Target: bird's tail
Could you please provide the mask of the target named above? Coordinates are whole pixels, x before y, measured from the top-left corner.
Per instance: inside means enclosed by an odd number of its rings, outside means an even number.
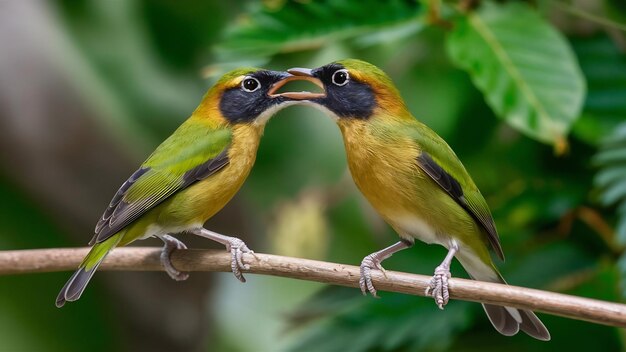
[[[487,315],[494,328],[503,335],[510,336],[517,334],[520,329],[530,336],[539,340],[547,341],[551,338],[549,332],[533,311],[493,305],[489,304],[482,304]],[[466,252],[465,254],[460,251],[456,256],[471,277],[475,280],[507,284],[492,263],[485,263],[472,254]]]
[[[74,301],[78,300],[85,289],[88,283],[100,264],[112,248],[113,248],[117,245],[122,237],[122,233],[118,233],[105,241],[94,245],[77,270],[64,285],[56,299],[56,306],[60,308],[68,301]]]

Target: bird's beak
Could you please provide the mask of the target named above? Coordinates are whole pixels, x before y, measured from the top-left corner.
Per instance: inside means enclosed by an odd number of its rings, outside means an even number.
[[[271,87],[267,94],[271,97],[279,97],[279,96],[296,100],[306,100],[325,97],[326,93],[317,93],[305,91],[297,92],[292,92],[276,93],[282,86],[291,81],[303,80],[311,82],[324,90],[324,86],[322,82],[312,74],[311,69],[303,68],[293,68],[288,70],[289,76],[288,76],[277,82]]]

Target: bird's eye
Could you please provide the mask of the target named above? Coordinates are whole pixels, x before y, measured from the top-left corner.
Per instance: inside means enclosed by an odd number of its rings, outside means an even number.
[[[261,85],[259,81],[255,78],[251,77],[246,77],[242,82],[242,89],[247,92],[253,92],[259,89]]]
[[[349,77],[348,70],[342,69],[333,73],[332,77],[332,81],[335,85],[339,86],[343,86],[348,83]]]

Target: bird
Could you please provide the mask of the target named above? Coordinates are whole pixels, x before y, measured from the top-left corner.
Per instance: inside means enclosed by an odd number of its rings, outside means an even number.
[[[283,96],[320,109],[332,117],[340,129],[346,151],[348,167],[359,190],[388,224],[398,233],[401,241],[364,257],[360,266],[360,287],[363,293],[377,294],[370,275],[373,270],[385,271],[381,263],[398,251],[411,247],[416,240],[444,246],[449,252],[437,267],[425,293],[434,298],[441,310],[449,300],[448,280],[451,276],[450,265],[455,256],[472,279],[505,284],[489,253],[489,245],[502,261],[504,256],[494,221],[487,203],[462,163],[447,143],[435,132],[412,115],[389,76],[372,64],[354,58],[334,62],[315,69],[295,68],[287,70],[294,78],[311,81],[322,88],[324,92],[284,92]],[[516,335],[520,329],[538,340],[550,340],[550,334],[544,325],[532,311],[488,304],[483,304],[484,309],[495,329],[505,336]]]
[[[76,271],[62,288],[56,299],[56,306],[61,307],[68,301],[78,300],[99,265],[113,248],[127,245],[135,240],[156,237],[161,239],[164,243],[160,258],[166,272],[175,280],[187,280],[188,273],[178,271],[171,263],[170,256],[175,250],[188,248],[171,234],[187,232],[216,241],[224,245],[231,255],[231,269],[237,279],[246,282],[240,270],[250,268],[243,260],[243,253],[253,253],[241,239],[220,234],[204,228],[203,224],[228,203],[242,185],[252,169],[264,127],[271,116],[290,104],[290,100],[275,93],[290,75],[284,72],[252,68],[240,68],[224,74],[206,93],[195,110],[141,165],[119,188],[96,225],[94,235],[89,245],[93,246]]]

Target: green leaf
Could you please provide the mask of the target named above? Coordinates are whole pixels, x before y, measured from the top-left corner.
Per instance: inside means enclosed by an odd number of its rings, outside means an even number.
[[[586,142],[596,145],[605,137],[611,133],[620,122],[624,121],[626,114],[626,57],[606,34],[589,38],[579,38],[572,40],[572,44],[588,83],[588,92],[585,102],[582,116],[573,127],[572,133]]]
[[[603,205],[608,206],[617,205],[618,223],[617,221],[616,233],[619,243],[626,244],[626,122],[622,122],[615,130],[612,134],[605,138],[598,153],[594,158],[594,163],[601,167],[594,180],[595,185],[603,191],[600,198]]]
[[[395,39],[413,34],[421,28],[421,20],[418,16],[421,12],[421,6],[415,1],[404,1],[396,0],[384,2],[376,0],[328,0],[324,1],[286,1],[276,9],[254,2],[248,11],[228,30],[224,42],[215,50],[223,60],[270,56],[275,54],[320,48],[332,41],[354,38],[359,39],[361,45],[371,45],[390,38],[373,35],[381,31],[391,33]]]
[[[312,326],[302,332],[294,345],[290,346],[289,351],[299,351],[310,350],[313,345],[315,350],[331,352],[388,351],[396,350],[421,351],[443,350],[454,341],[454,336],[468,327],[474,312],[480,310],[479,305],[459,301],[447,306],[445,311],[440,311],[433,303],[431,299],[419,298],[412,296],[394,293],[386,293],[382,299],[375,300],[370,297],[363,297],[353,289],[343,290],[325,289],[322,295],[316,295],[311,302],[305,305],[305,312],[319,315],[334,314],[324,320],[312,322]],[[338,307],[336,303],[324,308],[321,304],[333,302],[333,297],[343,304]],[[346,294],[352,292],[351,300]]]
[[[488,103],[496,113],[514,127],[531,137],[543,142],[563,146],[566,135],[579,115],[585,93],[585,82],[575,57],[565,38],[525,3],[509,3],[498,5],[486,1],[477,12],[472,12],[458,20],[448,39],[448,51],[454,63],[469,73],[474,83],[483,93]]]

